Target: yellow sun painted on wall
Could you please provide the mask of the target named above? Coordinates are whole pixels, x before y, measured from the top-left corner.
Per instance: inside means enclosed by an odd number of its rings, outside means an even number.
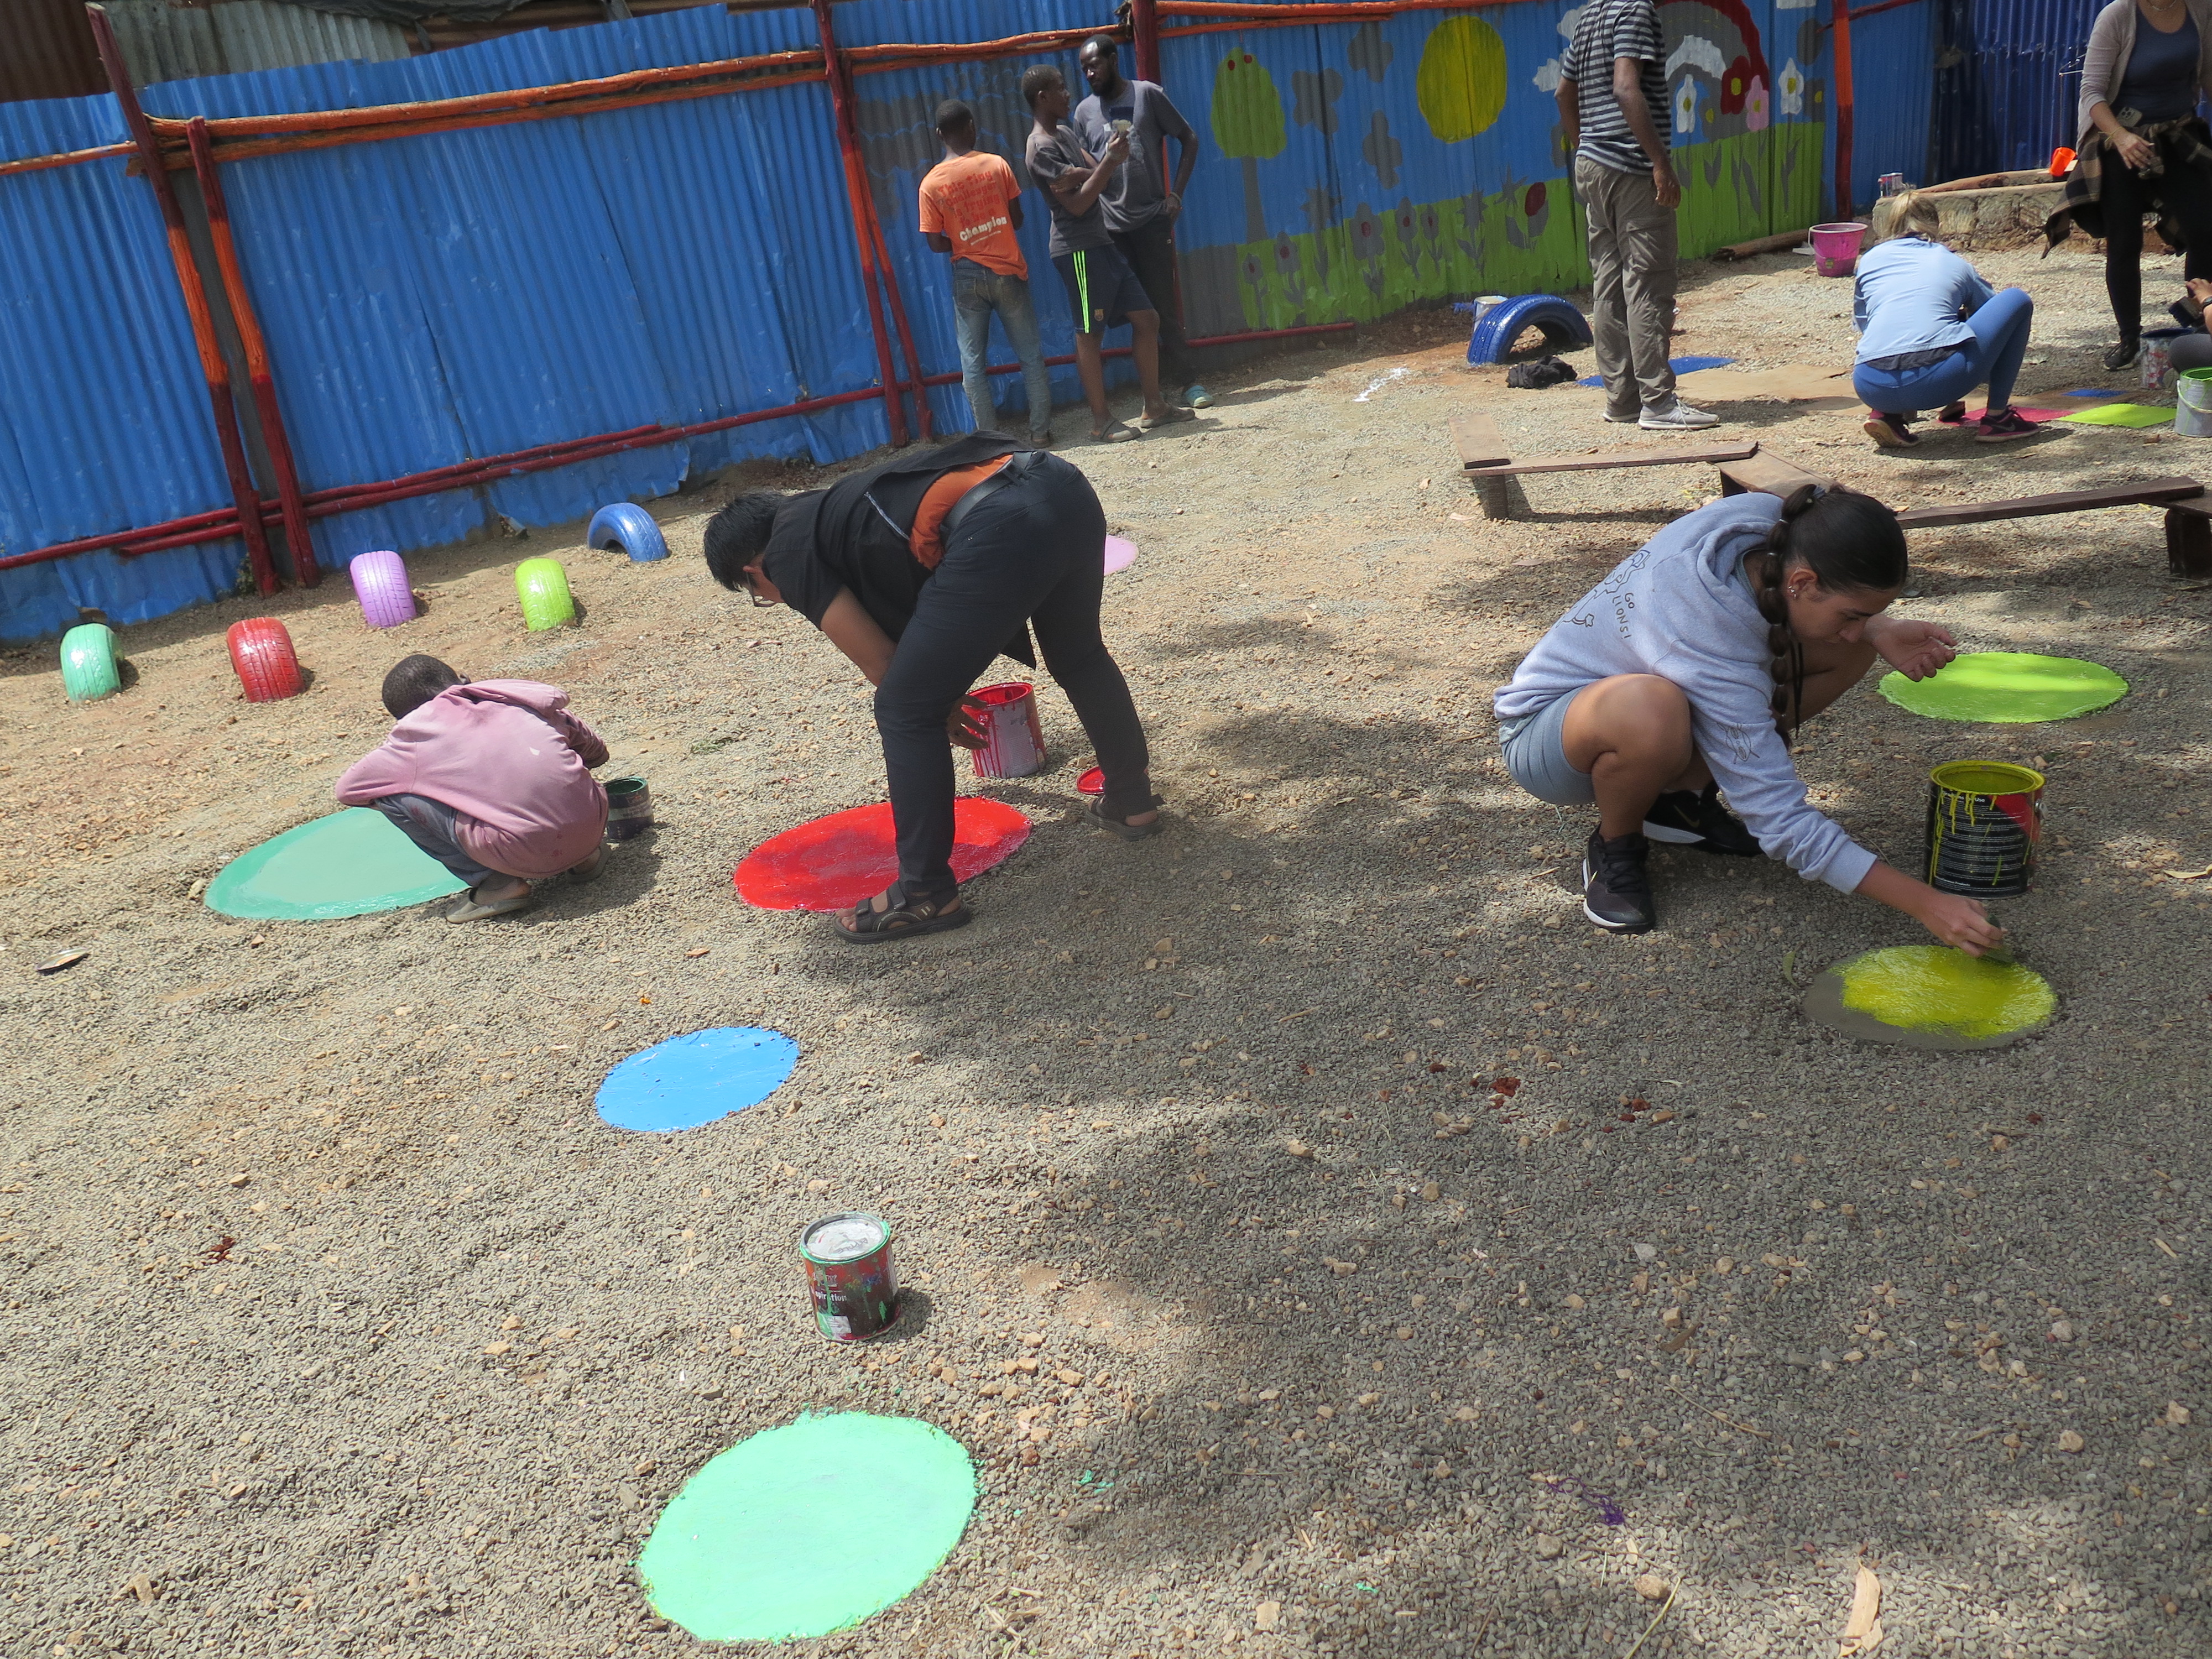
[[[1506,52],[1501,37],[1491,25],[1475,17],[1449,18],[1429,34],[1419,66],[1416,88],[1418,105],[1432,133],[1441,143],[1452,143],[1468,139],[1489,129],[1500,118],[1506,97]]]

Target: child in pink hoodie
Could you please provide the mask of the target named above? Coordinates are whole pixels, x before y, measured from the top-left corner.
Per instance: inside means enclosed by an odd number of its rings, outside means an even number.
[[[380,810],[416,845],[471,887],[468,896],[447,916],[456,923],[514,912],[531,902],[533,884],[567,872],[578,881],[592,880],[604,866],[607,797],[589,771],[609,758],[605,743],[567,710],[567,693],[551,685],[517,679],[467,683],[443,661],[419,653],[403,659],[385,677],[381,699],[398,723],[385,744],[349,769],[336,787],[339,802]]]

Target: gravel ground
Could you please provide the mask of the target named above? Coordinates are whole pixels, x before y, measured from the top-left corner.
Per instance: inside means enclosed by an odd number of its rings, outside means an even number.
[[[2208,865],[2206,592],[2170,583],[2150,509],[1920,535],[1922,613],[1982,646],[2092,655],[2135,684],[2114,710],[2058,726],[1968,729],[1914,720],[1862,687],[1817,726],[1802,759],[1814,798],[1900,862],[1917,855],[1926,767],[1965,755],[2034,757],[2051,773],[2049,872],[2002,916],[2063,999],[2055,1024],[2011,1050],[1942,1055],[1858,1046],[1804,1021],[1799,999],[1821,964],[1917,934],[1909,921],[1763,865],[1661,855],[1661,932],[1595,937],[1565,885],[1588,823],[1518,795],[1496,762],[1488,694],[1575,594],[1714,481],[1672,469],[1528,480],[1518,518],[1488,523],[1455,475],[1447,416],[1486,406],[1526,454],[1609,446],[1594,392],[1510,392],[1499,368],[1467,369],[1448,313],[1247,365],[1202,422],[1123,448],[1070,447],[1143,556],[1109,586],[1109,627],[1155,735],[1171,833],[1134,847],[1079,830],[1079,731],[1056,691],[1042,692],[1051,769],[990,790],[1036,817],[1029,846],[971,889],[976,927],[904,948],[843,950],[812,919],[747,909],[727,885],[736,859],[769,833],[878,794],[865,688],[817,635],[711,586],[696,547],[730,477],[655,505],[677,556],[637,568],[556,532],[415,556],[428,615],[389,637],[363,631],[343,582],[124,630],[137,682],[107,702],[65,707],[48,646],[0,657],[0,767],[15,808],[0,907],[8,1085],[0,1114],[1,1370],[10,1485],[0,1510],[0,1645],[9,1654],[677,1655],[698,1645],[644,1606],[629,1565],[663,1502],[714,1452],[808,1408],[918,1413],[974,1448],[982,1497],[965,1541],[917,1594],[810,1655],[1623,1655],[1663,1608],[1644,1655],[1832,1653],[1862,1559],[1882,1577],[1887,1654],[2147,1659],[2211,1651],[2204,1378],[2206,888],[2166,873]],[[449,929],[432,909],[310,925],[231,921],[191,897],[228,857],[326,807],[336,772],[381,736],[380,672],[419,648],[478,674],[552,678],[654,788],[661,823],[592,889],[559,888],[514,921]],[[1842,406],[1739,404],[1729,426],[1904,505],[2187,470],[2189,443],[2093,430],[1989,453],[1952,437],[1877,456]],[[769,1104],[681,1136],[608,1131],[589,1103],[614,1060],[675,1032],[750,1021],[796,1035],[801,1070]],[[1782,258],[1691,274],[1681,349],[1842,366],[1849,291]],[[813,1335],[792,1252],[803,1220],[847,1206],[893,1216],[914,1295],[896,1336],[850,1352]],[[1982,260],[2045,298],[2027,391],[2104,384],[2096,267],[2073,250]],[[226,624],[264,611],[288,622],[315,684],[294,702],[244,705],[222,652]],[[521,633],[509,566],[562,556],[587,614],[557,638]],[[67,948],[90,958],[49,979],[31,966]]]

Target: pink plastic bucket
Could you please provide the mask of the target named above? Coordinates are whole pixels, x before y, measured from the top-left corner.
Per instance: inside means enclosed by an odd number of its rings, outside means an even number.
[[[1868,228],[1865,223],[1854,222],[1812,226],[1809,234],[1820,276],[1834,277],[1849,276],[1854,275],[1856,258]]]
[[[970,695],[984,705],[985,745],[971,753],[975,775],[985,778],[1017,778],[1034,774],[1046,763],[1047,755],[1032,686],[1025,683],[1008,682],[979,688]]]

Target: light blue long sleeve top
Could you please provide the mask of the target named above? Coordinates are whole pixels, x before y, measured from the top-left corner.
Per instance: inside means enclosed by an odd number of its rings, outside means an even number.
[[[1855,282],[1853,323],[1861,334],[1856,361],[1862,362],[1958,345],[1975,337],[1963,319],[1994,297],[1995,290],[1966,259],[1941,245],[1914,234],[1887,240],[1859,255]]]
[[[1878,860],[1811,804],[1769,709],[1772,689],[1766,623],[1759,611],[1741,561],[1764,542],[1782,511],[1779,497],[1756,492],[1721,499],[1665,527],[1568,611],[1523,660],[1493,701],[1500,721],[1524,717],[1597,680],[1623,674],[1655,673],[1679,685],[1690,701],[1695,744],[1737,813],[1766,854],[1846,894],[1854,891]]]

